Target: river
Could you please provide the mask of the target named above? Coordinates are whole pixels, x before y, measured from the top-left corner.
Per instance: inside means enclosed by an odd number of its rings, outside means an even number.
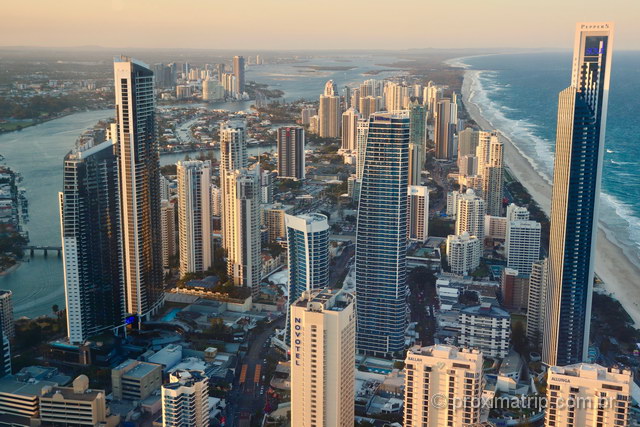
[[[80,134],[100,120],[113,117],[113,110],[100,110],[73,114],[19,131],[0,135],[0,154],[6,158],[3,163],[22,175],[23,180],[20,186],[26,189],[26,195],[29,201],[29,212],[30,220],[26,227],[29,232],[31,245],[60,246],[60,228],[57,195],[62,187],[63,158],[73,145]],[[301,64],[287,64],[256,66],[247,69],[247,79],[269,84],[270,88],[283,90],[288,100],[301,98],[316,99],[323,89],[325,80],[334,79],[340,88],[347,84],[354,85],[369,78],[381,79],[392,73],[384,72],[372,77],[365,72],[389,68],[376,65],[396,61],[392,56],[382,57],[367,56],[359,57],[346,57],[313,59],[306,64],[325,66],[338,65],[355,67],[350,70],[311,72],[300,67]],[[0,278],[0,288],[13,290],[14,317],[34,317],[45,314],[51,314],[53,304],[64,307],[63,269],[61,259],[53,252],[47,257],[38,252],[33,258],[28,256],[18,269]],[[215,103],[211,108],[227,109],[231,111],[247,110],[252,101]],[[169,164],[183,159],[188,155],[194,158],[198,153],[173,153],[161,156],[161,164]],[[252,155],[274,150],[275,146],[253,146],[247,151]]]

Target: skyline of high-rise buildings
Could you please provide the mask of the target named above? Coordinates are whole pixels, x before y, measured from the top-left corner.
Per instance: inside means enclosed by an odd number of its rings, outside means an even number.
[[[558,116],[558,140],[549,261],[541,260],[541,224],[529,219],[529,210],[512,204],[503,210],[504,176],[504,146],[495,133],[476,130],[458,123],[456,93],[450,101],[431,86],[368,82],[353,90],[346,86],[344,100],[338,96],[335,82],[326,82],[324,97],[338,99],[338,111],[365,98],[391,93],[400,111],[375,112],[362,119],[353,105],[342,116],[342,149],[348,146],[345,162],[354,196],[356,246],[354,268],[343,289],[327,289],[333,257],[349,251],[349,243],[328,245],[342,231],[330,224],[349,226],[342,210],[324,215],[311,213],[317,206],[309,198],[293,207],[272,204],[275,172],[261,170],[261,162],[248,166],[247,140],[252,122],[224,122],[220,128],[220,188],[212,186],[213,164],[209,161],[177,162],[177,208],[181,274],[205,272],[211,264],[213,211],[222,215],[222,237],[229,279],[234,285],[251,288],[251,309],[260,309],[263,264],[287,250],[288,301],[279,293],[278,307],[290,307],[286,322],[291,345],[292,419],[301,425],[352,424],[356,353],[389,359],[405,356],[405,425],[479,422],[479,408],[434,408],[431,399],[436,389],[457,398],[483,395],[482,356],[503,359],[508,369],[512,351],[511,312],[527,310],[526,337],[537,346],[544,334],[543,361],[547,363],[552,418],[546,417],[549,427],[565,416],[570,423],[575,414],[563,414],[555,404],[556,392],[569,395],[578,391],[564,387],[566,381],[580,383],[580,393],[591,395],[617,389],[616,403],[627,402],[629,393],[626,374],[582,364],[588,343],[598,189],[601,170],[611,39],[608,24],[585,24],[577,35],[574,80],[581,84],[561,92]],[[83,344],[97,328],[116,330],[130,313],[148,319],[158,306],[131,303],[155,292],[146,281],[129,282],[126,267],[144,278],[153,276],[159,264],[150,264],[159,248],[165,273],[171,273],[169,219],[175,216],[167,179],[143,174],[140,169],[159,172],[151,134],[155,133],[149,87],[154,81],[143,64],[127,59],[130,68],[116,80],[118,119],[111,127],[114,140],[76,149],[65,157],[65,185],[60,201],[70,343]],[[441,159],[446,179],[456,176],[447,169],[458,160],[459,186],[450,194],[456,217],[455,234],[447,236],[442,288],[466,299],[465,289],[449,288],[449,283],[474,273],[492,249],[503,249],[507,267],[502,270],[501,296],[487,304],[479,291],[478,301],[459,310],[459,335],[450,342],[461,346],[408,347],[421,335],[408,328],[407,248],[425,248],[429,239],[429,188],[420,184],[429,130],[426,120],[433,104],[436,129],[439,112],[447,117],[447,155]],[[189,420],[202,416],[198,423],[206,426],[207,375],[177,371],[162,389],[162,404],[166,425],[183,410]],[[277,129],[279,177],[304,179],[304,127],[287,126]],[[101,260],[105,264],[121,262],[123,269],[105,271],[119,277],[103,289],[106,293],[98,300],[94,281],[80,282],[82,262],[96,262],[88,257],[111,253],[114,258]],[[97,321],[103,302],[114,295],[121,308],[112,325]],[[146,226],[155,220],[149,195],[157,177],[159,242]],[[148,249],[142,252],[127,253],[125,225],[136,242]],[[92,202],[109,203],[110,210],[96,209]],[[305,187],[317,183],[278,181]],[[103,215],[112,215],[116,222],[107,226]],[[208,347],[205,358],[219,351]],[[596,413],[583,412],[585,420]],[[127,310],[135,305],[139,315]],[[410,100],[424,95],[421,103]],[[430,385],[418,391],[415,385]],[[345,145],[345,126],[349,134]]]

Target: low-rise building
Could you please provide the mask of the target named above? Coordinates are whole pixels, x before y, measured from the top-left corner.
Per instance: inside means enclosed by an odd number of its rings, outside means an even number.
[[[471,348],[479,349],[485,357],[504,358],[509,354],[511,321],[509,313],[502,309],[487,303],[484,303],[479,305],[465,308],[460,311],[460,321],[461,331],[459,341],[460,345]]]
[[[52,387],[48,386],[43,388],[39,398],[40,402],[40,420],[45,424],[50,423],[54,425],[70,425],[109,426],[119,426],[121,417],[111,415],[107,406],[104,391],[100,390],[89,389],[89,380],[87,376],[81,374],[73,381],[73,387]]]
[[[129,359],[112,370],[112,383],[113,395],[116,400],[143,400],[150,396],[155,391],[159,390],[162,384],[162,366],[158,364]]]

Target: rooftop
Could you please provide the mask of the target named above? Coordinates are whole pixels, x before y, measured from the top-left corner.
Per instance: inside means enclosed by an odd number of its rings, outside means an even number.
[[[467,307],[461,310],[461,313],[469,315],[484,316],[500,318],[511,318],[508,312],[498,307],[494,306],[489,303],[484,303],[476,306]]]

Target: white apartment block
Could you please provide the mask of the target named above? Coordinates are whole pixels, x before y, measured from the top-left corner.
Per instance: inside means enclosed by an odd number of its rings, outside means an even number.
[[[409,350],[405,362],[405,400],[404,427],[446,427],[470,426],[480,422],[481,408],[479,404],[482,393],[482,374],[483,356],[479,351],[440,344],[428,347],[414,347]]]
[[[472,189],[468,189],[465,193],[458,197],[456,212],[456,219],[455,234],[460,235],[465,231],[472,236],[476,236],[482,240],[484,236],[484,224],[486,212],[486,202],[480,197],[478,197]]]
[[[460,311],[459,321],[460,319],[461,333],[459,339],[459,344],[463,346],[480,350],[485,357],[500,358],[504,358],[509,354],[511,323],[509,313],[502,309],[487,303],[479,305],[465,308]]]
[[[428,240],[429,208],[429,189],[425,186],[408,186],[408,238],[414,241],[425,242]]]
[[[589,364],[581,363],[562,367],[554,366],[549,368],[547,388],[547,397],[548,403],[545,423],[545,427],[572,427],[593,426],[612,427],[629,425],[629,414],[631,403],[631,394],[632,376],[630,371],[613,368],[606,368],[596,364]]]
[[[193,371],[179,370],[171,374],[169,383],[165,384],[161,387],[162,413],[162,417],[163,427],[202,426],[209,426],[209,414],[210,410],[208,401],[209,393],[208,378],[204,376],[201,372]]]
[[[508,223],[505,242],[505,252],[507,260],[507,267],[517,270],[519,274],[527,276],[531,274],[531,267],[533,263],[540,259],[541,226],[539,222],[528,220],[515,220]]]
[[[480,264],[480,259],[482,251],[482,242],[475,236],[470,236],[466,231],[461,235],[448,235],[446,246],[447,254],[447,260],[453,274],[466,275],[475,270]]]

